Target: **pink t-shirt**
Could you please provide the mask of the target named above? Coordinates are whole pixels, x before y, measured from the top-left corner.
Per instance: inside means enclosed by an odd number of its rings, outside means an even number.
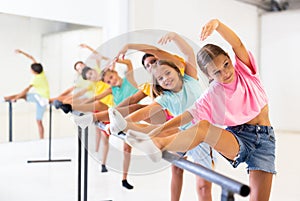
[[[258,76],[258,71],[253,55],[249,52],[250,61],[254,71],[253,74],[250,69],[236,57],[235,72],[235,76],[234,81],[228,84],[213,82],[210,86],[198,100],[187,110],[194,117],[193,123],[200,120],[206,120],[213,124],[225,126],[232,126],[244,124],[251,120],[259,114],[261,110],[268,102],[267,97]]]

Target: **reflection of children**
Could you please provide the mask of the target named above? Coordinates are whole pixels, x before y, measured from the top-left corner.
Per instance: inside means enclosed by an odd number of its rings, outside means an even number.
[[[21,92],[17,94],[5,97],[4,98],[5,101],[16,101],[19,99],[24,99],[29,102],[34,102],[36,105],[36,119],[38,127],[39,135],[40,139],[44,139],[44,129],[42,121],[43,115],[46,109],[48,102],[50,94],[49,89],[48,82],[41,64],[36,62],[36,60],[30,55],[21,50],[17,49],[15,53],[22,54],[34,62],[31,65],[31,71],[33,75],[33,78],[28,87],[27,87]],[[34,91],[33,93],[29,93],[29,90],[33,87]]]
[[[108,84],[112,87],[105,92],[102,94],[105,96],[108,94],[112,94],[115,105],[117,105],[130,96],[134,94],[138,91],[136,81],[135,83],[133,72],[133,68],[130,60],[124,59],[120,59],[116,60],[120,63],[123,63],[127,65],[128,70],[124,78],[123,79],[119,76],[117,72],[108,68],[102,71],[101,73],[102,81],[103,81]],[[128,144],[124,143],[124,147],[123,148],[124,152],[123,173],[123,177],[122,184],[125,188],[132,189],[133,187],[132,185],[128,183],[127,178],[131,155],[131,148]]]
[[[60,106],[62,104],[54,100],[56,100],[66,103],[75,103],[82,102],[82,96],[84,96],[86,92],[91,91],[93,91],[94,87],[93,83],[86,87],[85,88],[86,83],[81,83],[82,81],[81,77],[82,69],[87,66],[86,65],[83,61],[77,61],[74,65],[74,69],[80,77],[77,81],[76,86],[72,86],[67,89],[62,93],[56,97],[50,98],[50,103],[53,103],[57,110]],[[86,44],[80,44],[79,47],[87,49],[92,52],[97,64],[95,68],[99,73],[100,71],[101,61],[104,60],[109,60],[109,58],[101,55],[97,51]],[[78,91],[77,88],[81,88]]]
[[[126,64],[127,66],[127,72],[124,79],[119,76],[117,71],[108,68],[103,70],[101,73],[101,80],[110,85],[110,87],[106,89],[103,93],[99,94],[90,100],[100,100],[105,97],[113,95],[113,101],[115,105],[119,104],[121,102],[125,99],[134,94],[139,90],[136,87],[137,85],[133,77],[132,65],[130,60],[124,59],[116,59],[116,62]],[[122,185],[126,188],[131,189],[134,187],[128,183],[127,179],[127,175],[130,161],[130,157],[131,147],[124,142],[124,155],[123,172],[123,176]],[[90,123],[94,116],[86,115],[81,117],[74,116],[74,120],[76,124],[82,127],[86,127],[85,122],[87,121]],[[144,105],[134,104],[127,107],[119,108],[121,112],[125,115],[142,107]],[[93,80],[98,79],[94,72],[90,69],[84,69],[82,76],[89,80]],[[109,121],[108,112],[102,110],[95,114],[99,121]],[[73,104],[71,109],[76,109],[81,111],[84,109],[83,106]],[[82,120],[86,118],[90,120]]]
[[[275,138],[274,131],[270,124],[268,113],[268,99],[258,76],[258,70],[252,55],[245,47],[238,36],[229,28],[218,20],[210,20],[203,28],[201,35],[201,40],[206,39],[215,30],[232,46],[236,59],[235,65],[231,64],[231,60],[226,52],[218,46],[210,44],[205,45],[199,52],[197,58],[200,69],[213,81],[209,90],[189,109],[180,116],[168,122],[157,130],[152,131],[151,135],[168,132],[170,136],[163,138],[152,137],[152,141],[146,140],[135,140],[141,136],[146,136],[135,132],[128,132],[127,140],[131,145],[147,152],[159,151],[159,150],[182,151],[193,148],[203,141],[209,144],[216,150],[229,160],[233,167],[237,167],[241,162],[245,162],[248,166],[250,187],[251,187],[250,200],[255,200],[264,201],[269,200],[272,182],[272,178],[275,171]],[[192,127],[184,131],[178,131],[175,127],[193,120],[199,120],[199,122]],[[225,130],[214,125],[214,124],[228,126]]]

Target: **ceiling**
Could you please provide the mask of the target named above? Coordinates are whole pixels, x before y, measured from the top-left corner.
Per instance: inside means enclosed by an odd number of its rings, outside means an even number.
[[[257,7],[262,9],[266,11],[272,12],[276,12],[286,10],[296,9],[300,9],[300,0],[235,0],[241,2],[257,6]]]

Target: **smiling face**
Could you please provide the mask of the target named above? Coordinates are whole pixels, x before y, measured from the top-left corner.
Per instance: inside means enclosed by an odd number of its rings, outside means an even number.
[[[117,73],[118,72],[112,71],[107,71],[104,76],[103,81],[108,84],[112,86],[120,86],[122,82],[122,80]]]
[[[182,80],[178,72],[173,68],[168,65],[164,64],[162,65],[160,65],[152,69],[152,74],[156,81],[163,89],[176,92],[180,91],[182,87]]]
[[[235,74],[234,72],[234,68],[231,61],[229,57],[223,54],[221,54],[219,55],[213,59],[214,60],[206,65],[206,66],[209,77],[220,83],[226,84],[231,83],[234,79]]]

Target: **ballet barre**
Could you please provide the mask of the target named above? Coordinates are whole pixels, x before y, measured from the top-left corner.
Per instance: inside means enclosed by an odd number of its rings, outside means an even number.
[[[246,185],[232,179],[216,172],[212,170],[202,166],[202,165],[194,163],[183,158],[177,155],[171,153],[165,150],[162,154],[163,159],[182,169],[184,169],[205,179],[205,180],[209,181],[218,185],[222,187],[221,201],[233,201],[234,199],[234,194],[238,194],[242,196],[248,196],[250,192],[250,188]]]
[[[194,163],[183,158],[168,151],[163,151],[162,154],[162,158],[167,161],[180,168],[188,171],[201,177],[210,182],[217,184],[217,185],[221,186],[222,190],[221,197],[221,201],[234,201],[234,194],[238,194],[244,197],[248,196],[250,193],[250,187],[237,181],[223,175],[212,170],[202,166],[202,165]],[[124,140],[126,135],[125,133],[121,132],[117,135],[113,135]]]

